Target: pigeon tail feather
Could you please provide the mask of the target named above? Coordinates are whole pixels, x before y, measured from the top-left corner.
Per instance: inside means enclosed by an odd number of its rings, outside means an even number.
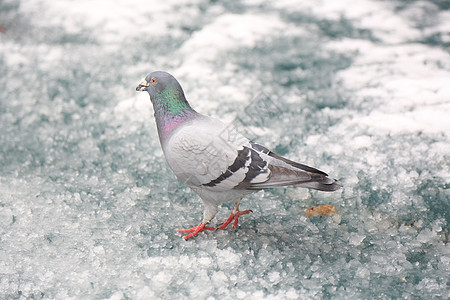
[[[335,191],[343,187],[342,183],[338,180],[327,177],[327,180],[322,182],[314,181],[303,183],[296,184],[296,186],[307,188],[310,188],[322,191],[329,192]]]
[[[311,172],[300,170],[296,165],[295,169],[290,167],[292,164],[287,167],[275,165],[269,165],[270,173],[270,178],[266,181],[257,183],[247,182],[243,182],[235,188],[239,189],[258,190],[262,189],[279,187],[292,185],[324,191],[335,191],[342,187],[342,185],[338,180],[331,178],[324,172],[306,166]],[[298,164],[303,168],[304,165]],[[285,159],[282,161],[290,161]]]

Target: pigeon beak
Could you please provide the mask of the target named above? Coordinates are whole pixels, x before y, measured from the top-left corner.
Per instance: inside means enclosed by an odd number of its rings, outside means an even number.
[[[136,88],[136,91],[145,91],[150,84],[149,84],[144,78]]]

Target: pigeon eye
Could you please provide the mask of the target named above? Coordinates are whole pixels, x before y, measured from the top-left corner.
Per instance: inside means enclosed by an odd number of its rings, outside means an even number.
[[[157,79],[154,77],[152,78],[151,79],[151,83],[155,85],[157,83]]]

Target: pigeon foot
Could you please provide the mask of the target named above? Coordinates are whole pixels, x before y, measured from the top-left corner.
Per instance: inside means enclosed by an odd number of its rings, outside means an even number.
[[[237,207],[233,207],[233,209],[231,213],[229,218],[223,223],[222,223],[220,227],[217,228],[217,230],[220,230],[225,229],[234,219],[233,228],[236,228],[238,224],[239,216],[253,212],[252,210],[248,210],[240,211],[239,210]]]
[[[175,231],[182,233],[191,233],[189,234],[184,236],[184,239],[187,240],[187,239],[196,235],[200,232],[207,230],[215,230],[215,227],[211,227],[205,226],[207,225],[202,222],[197,226],[192,228],[186,229],[178,229]]]

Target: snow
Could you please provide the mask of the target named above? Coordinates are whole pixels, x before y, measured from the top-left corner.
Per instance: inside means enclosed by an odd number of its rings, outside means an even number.
[[[449,298],[450,247],[449,242],[449,200],[450,96],[449,13],[435,2],[419,1],[277,1],[248,0],[236,3],[193,0],[154,2],[136,0],[88,1],[11,0],[0,3],[0,143],[0,299],[103,299],[196,298],[200,299],[397,298]],[[243,198],[241,209],[252,209],[254,213],[241,217],[238,229],[203,233],[185,242],[175,228],[198,225],[203,207],[197,196],[172,175],[162,155],[148,95],[135,92],[135,87],[148,72],[164,69],[178,78],[192,106],[202,113],[222,119],[283,156],[318,168],[341,180],[345,188],[335,193],[325,193],[292,187],[259,192]],[[333,216],[307,218],[303,210],[328,203],[338,210]],[[225,204],[211,224],[216,225],[227,218],[232,205]]]

